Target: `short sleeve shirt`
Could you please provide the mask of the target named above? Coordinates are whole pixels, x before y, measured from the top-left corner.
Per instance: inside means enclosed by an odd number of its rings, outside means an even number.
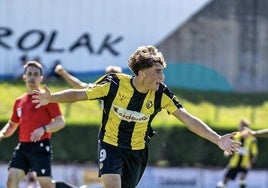
[[[13,111],[11,117],[11,121],[12,121],[19,124],[19,141],[22,142],[31,142],[30,138],[33,131],[38,128],[48,124],[56,117],[61,115],[61,112],[58,104],[56,103],[50,103],[37,109],[34,103],[32,103],[32,95],[26,94],[25,94],[18,98],[17,98],[13,107]],[[48,138],[50,139],[51,137],[51,133],[46,133],[42,136],[41,140]]]

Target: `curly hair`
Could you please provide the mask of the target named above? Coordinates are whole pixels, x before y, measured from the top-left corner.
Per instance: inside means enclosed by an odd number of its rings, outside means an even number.
[[[141,46],[136,49],[136,50],[130,57],[128,61],[128,65],[132,72],[136,75],[138,75],[139,70],[145,69],[149,68],[153,66],[157,63],[159,63],[165,67],[166,67],[166,63],[163,56],[161,52],[157,51],[159,50],[153,46]]]

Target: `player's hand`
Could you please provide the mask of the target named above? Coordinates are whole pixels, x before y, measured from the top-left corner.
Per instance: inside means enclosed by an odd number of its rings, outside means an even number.
[[[38,104],[34,107],[36,108],[40,108],[42,106],[47,105],[50,101],[51,97],[51,93],[49,89],[45,84],[44,87],[45,90],[44,91],[34,90],[33,93],[34,93],[32,102]]]
[[[59,64],[55,67],[54,72],[60,75],[64,70],[63,66],[60,64]]]
[[[32,142],[36,142],[40,140],[43,134],[45,133],[43,128],[41,127],[36,129],[31,133],[31,140]]]
[[[232,153],[237,152],[239,148],[240,148],[242,144],[239,142],[233,140],[232,138],[236,133],[234,132],[232,133],[226,134],[220,137],[220,138],[218,142],[218,146],[224,151],[228,152],[230,154],[234,154]]]

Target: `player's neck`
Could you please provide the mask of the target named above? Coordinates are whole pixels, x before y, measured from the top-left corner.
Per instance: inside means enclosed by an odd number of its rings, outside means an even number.
[[[133,85],[137,91],[139,91],[141,93],[147,93],[148,91],[148,89],[143,86],[143,82],[139,76],[135,76],[133,79]]]
[[[38,88],[33,88],[27,87],[27,94],[32,95],[34,90],[41,90],[37,87]]]

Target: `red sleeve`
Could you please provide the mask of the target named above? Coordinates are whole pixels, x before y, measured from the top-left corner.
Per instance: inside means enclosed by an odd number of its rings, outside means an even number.
[[[60,108],[58,103],[49,103],[47,106],[48,113],[49,113],[51,118],[54,118],[58,116],[62,115]]]

